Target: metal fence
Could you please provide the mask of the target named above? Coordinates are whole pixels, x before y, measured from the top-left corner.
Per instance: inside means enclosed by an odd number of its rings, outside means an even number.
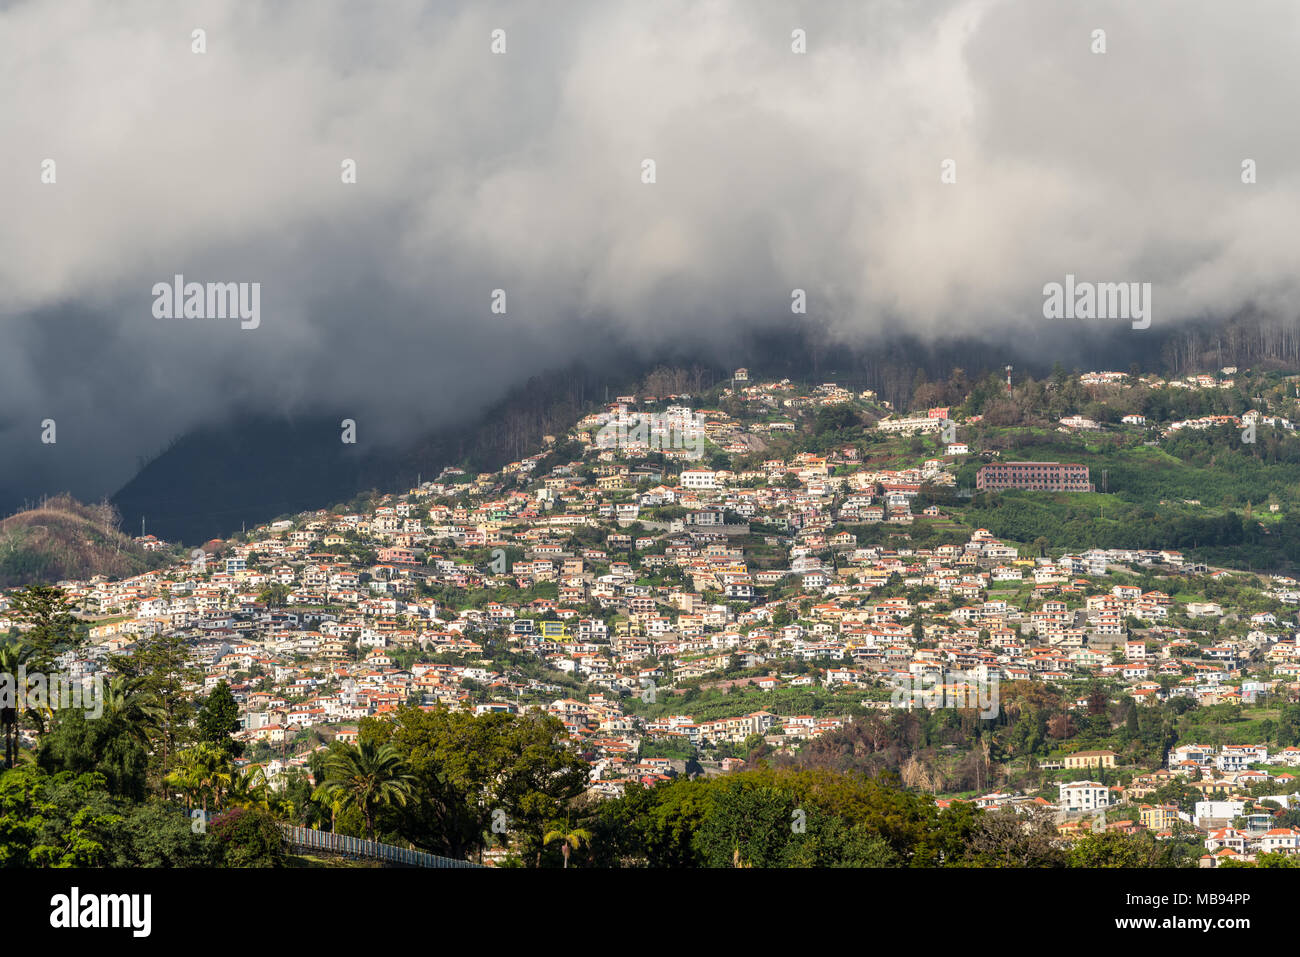
[[[430,868],[476,868],[482,865],[466,861],[449,858],[378,842],[297,826],[281,825],[286,842],[295,847],[343,854],[348,856],[372,859],[406,866]]]

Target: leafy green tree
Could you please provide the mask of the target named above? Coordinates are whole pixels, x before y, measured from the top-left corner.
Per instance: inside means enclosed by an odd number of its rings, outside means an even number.
[[[128,679],[137,680],[139,689],[150,695],[156,708],[156,729],[151,735],[151,749],[157,756],[156,781],[160,782],[171,769],[174,756],[194,738],[190,727],[194,706],[191,693],[186,686],[201,679],[201,674],[190,662],[190,650],[184,638],[175,634],[165,634],[140,640],[130,654],[109,656],[108,664],[114,672]]]
[[[1009,807],[982,814],[969,853],[971,861],[981,866],[998,867],[1065,867],[1066,855],[1061,847],[1055,820],[1055,812],[1049,809],[1031,810],[1026,814]]]
[[[1281,747],[1293,746],[1300,738],[1300,705],[1285,704],[1280,707],[1276,731],[1276,743]]]
[[[266,586],[257,596],[257,600],[271,608],[284,608],[291,590],[288,585],[278,582],[273,582]]]
[[[823,867],[957,866],[965,863],[983,812],[963,801],[941,812],[928,797],[919,796],[874,779],[822,769],[798,770],[768,768],[710,779],[665,781],[652,788],[628,787],[620,798],[598,802],[585,823],[594,835],[593,862],[598,866],[701,867]]]
[[[1203,799],[1201,793],[1192,787],[1190,783],[1180,777],[1158,787],[1151,797],[1156,804],[1173,804],[1186,813],[1193,813],[1197,802]]]
[[[131,722],[133,708],[122,704],[119,696],[117,708],[126,710],[108,710],[99,718],[90,717],[81,709],[60,709],[55,725],[42,741],[36,755],[36,763],[49,774],[69,772],[77,775],[95,772],[101,776],[109,793],[140,801],[146,794],[149,757],[146,745],[142,743],[140,726]]]
[[[300,768],[291,768],[283,774],[284,783],[280,791],[280,799],[285,808],[288,820],[299,826],[319,828],[327,822],[329,817],[329,807],[314,797],[315,787],[312,774]],[[323,763],[323,754],[318,752],[311,758]],[[323,769],[319,778],[323,781]]]
[[[98,867],[109,862],[108,844],[113,830],[121,821],[120,814],[103,788],[103,779],[100,775],[63,773],[54,776],[46,775],[37,765],[28,764],[0,774],[0,867]]]
[[[706,815],[694,841],[704,867],[767,867],[780,866],[792,837],[796,802],[789,792],[772,787],[759,785],[738,777],[716,788]]]
[[[816,807],[808,809],[803,831],[794,835],[781,854],[781,866],[788,867],[882,868],[902,866],[902,859],[880,835],[871,834],[862,823],[850,826],[837,816],[831,815]]]
[[[113,830],[106,867],[153,868],[206,867],[221,863],[214,856],[212,843],[206,831],[195,832],[191,818],[182,809],[157,799],[144,804],[130,804],[122,813],[122,822]]]
[[[1300,868],[1300,856],[1282,853],[1264,853],[1257,856],[1255,866],[1261,868]]]
[[[657,868],[699,867],[699,857],[692,841],[704,819],[713,785],[712,781],[679,779],[648,788],[639,784],[629,785],[619,798],[599,802],[587,824],[594,836],[592,847],[595,866],[645,866]]]
[[[210,830],[215,846],[215,851],[225,867],[239,867],[272,868],[284,866],[286,859],[284,843],[279,824],[268,811],[258,808],[233,808],[212,819]]]
[[[1068,853],[1069,866],[1089,868],[1134,868],[1158,866],[1159,857],[1154,838],[1147,834],[1127,834],[1114,830],[1107,830],[1099,833],[1091,833],[1075,841]]]
[[[498,713],[477,716],[459,712],[400,708],[393,721],[362,720],[361,741],[390,742],[403,755],[415,783],[411,802],[380,814],[382,820],[405,839],[428,851],[462,858],[487,846],[496,811],[504,813],[511,839],[526,858],[538,864],[549,823],[565,817],[568,803],[586,788],[588,765],[566,746],[567,733],[558,719],[536,714],[517,715]]]
[[[1259,732],[1261,737],[1266,744],[1271,743],[1277,730],[1277,724],[1271,719],[1266,718],[1261,721],[1259,727]]]

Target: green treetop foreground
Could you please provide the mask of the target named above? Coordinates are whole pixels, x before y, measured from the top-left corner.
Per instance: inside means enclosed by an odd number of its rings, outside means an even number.
[[[531,867],[945,867],[1191,866],[1202,852],[1193,838],[1157,841],[1148,834],[1127,835],[1112,830],[1065,842],[1048,809],[984,811],[962,800],[942,806],[929,793],[905,788],[894,771],[760,765],[726,776],[629,784],[621,796],[598,801],[586,792],[591,768],[568,744],[560,721],[539,715],[475,714],[405,707],[390,718],[363,720],[357,745],[337,743],[315,754],[308,772],[289,772],[288,787],[272,792],[257,767],[239,768],[221,745],[199,739],[174,755],[164,778],[152,780],[140,735],[131,723],[106,721],[88,742],[84,716],[48,732],[36,757],[0,774],[0,864],[11,867],[78,866],[280,866],[293,861],[280,846],[279,823],[313,826],[463,859],[476,859],[491,849],[503,849],[506,864]]]

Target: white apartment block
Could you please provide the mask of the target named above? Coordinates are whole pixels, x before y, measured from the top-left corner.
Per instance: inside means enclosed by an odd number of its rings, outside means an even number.
[[[1071,812],[1087,812],[1106,808],[1110,804],[1108,788],[1103,784],[1087,781],[1077,781],[1059,785],[1060,795],[1059,804],[1063,810]]]
[[[681,487],[685,489],[716,489],[716,473],[710,470],[684,470],[681,474]]]

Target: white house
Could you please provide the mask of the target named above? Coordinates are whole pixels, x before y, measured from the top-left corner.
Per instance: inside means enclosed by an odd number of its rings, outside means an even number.
[[[1292,854],[1300,850],[1300,832],[1290,828],[1278,828],[1267,831],[1259,841],[1259,850],[1264,853],[1283,853]]]
[[[1059,785],[1060,795],[1059,801],[1061,809],[1072,812],[1085,812],[1106,808],[1110,804],[1108,788],[1104,784],[1088,781],[1076,781]]]
[[[681,481],[681,487],[685,489],[716,489],[716,472],[709,470],[689,469],[682,472],[680,477]]]

